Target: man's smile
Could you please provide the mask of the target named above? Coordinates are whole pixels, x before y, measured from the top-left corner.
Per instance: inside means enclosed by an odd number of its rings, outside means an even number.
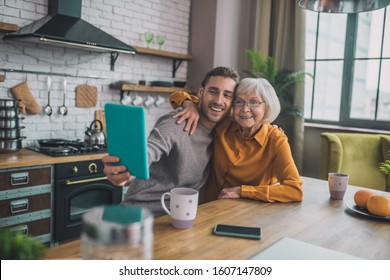
[[[221,112],[225,110],[221,107],[212,105],[208,107],[213,111],[217,112]]]

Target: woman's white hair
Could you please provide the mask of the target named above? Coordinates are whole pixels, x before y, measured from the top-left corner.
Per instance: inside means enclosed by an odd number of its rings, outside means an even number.
[[[236,91],[235,98],[242,94],[250,93],[254,92],[261,97],[265,103],[267,108],[267,112],[265,114],[261,123],[265,124],[271,123],[276,119],[280,112],[281,108],[279,100],[274,89],[270,83],[266,79],[260,78],[243,78],[238,84]]]

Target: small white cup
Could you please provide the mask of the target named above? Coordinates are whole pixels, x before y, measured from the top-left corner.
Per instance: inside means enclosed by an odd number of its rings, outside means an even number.
[[[147,108],[148,107],[154,104],[155,100],[155,98],[150,96],[149,96],[145,99],[144,104]]]
[[[121,104],[122,104],[126,105],[131,104],[132,100],[132,98],[127,94],[128,95],[124,95],[122,99],[120,100]]]
[[[334,173],[329,173],[328,176],[328,185],[331,199],[340,200],[342,200],[346,191],[348,184],[349,179],[349,175],[348,174]]]
[[[143,102],[143,98],[138,95],[136,95],[133,100],[132,103],[132,105],[137,106],[141,105]]]
[[[198,203],[198,199],[199,195],[198,191],[193,189],[187,188],[175,188],[168,192],[164,193],[161,197],[161,202],[162,206],[166,213],[170,215],[172,219],[172,225],[177,228],[184,229],[191,228],[194,222],[197,213]],[[166,195],[170,197],[170,210],[166,207],[165,203],[165,199]]]
[[[155,106],[159,106],[165,103],[165,99],[163,97],[159,96],[159,98],[158,96],[155,102]]]

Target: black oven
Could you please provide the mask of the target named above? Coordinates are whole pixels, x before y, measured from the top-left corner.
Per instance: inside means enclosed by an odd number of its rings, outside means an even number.
[[[55,167],[54,207],[54,242],[60,242],[80,237],[81,227],[81,220],[82,214],[94,207],[110,204],[118,204],[122,201],[123,191],[122,187],[118,187],[111,184],[106,178],[103,172],[103,164],[101,160],[90,160],[86,161],[58,164]]]

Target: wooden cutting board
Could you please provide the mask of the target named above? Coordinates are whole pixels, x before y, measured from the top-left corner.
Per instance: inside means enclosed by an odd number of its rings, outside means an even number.
[[[103,126],[103,131],[105,135],[107,135],[106,132],[106,123],[105,114],[104,110],[96,110],[95,113],[95,120],[98,120],[102,122]]]
[[[95,107],[97,104],[97,87],[88,85],[78,85],[76,88],[76,106],[79,107]]]

